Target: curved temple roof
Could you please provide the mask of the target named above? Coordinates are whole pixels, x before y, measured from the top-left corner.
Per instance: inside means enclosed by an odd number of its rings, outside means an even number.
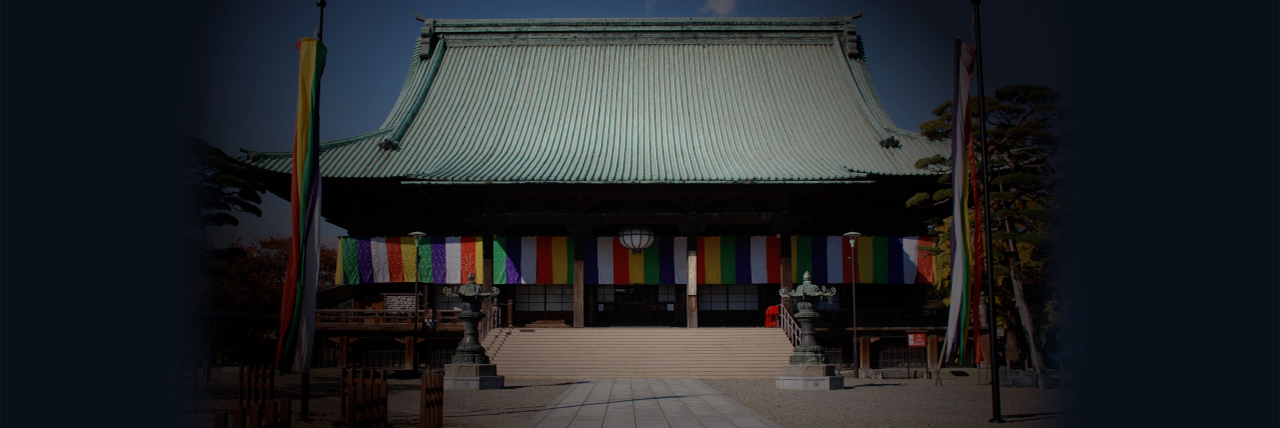
[[[322,144],[320,162],[324,177],[400,178],[407,182],[442,183],[531,182],[811,182],[856,181],[867,174],[913,175],[926,173],[913,167],[917,159],[947,152],[949,147],[893,126],[877,98],[862,54],[846,54],[846,29],[852,17],[772,19],[704,19],[426,20],[421,43],[416,43],[403,89],[384,125],[369,134]],[[290,153],[249,152],[244,161],[271,171],[290,172]],[[900,147],[884,147],[880,142],[892,136]]]

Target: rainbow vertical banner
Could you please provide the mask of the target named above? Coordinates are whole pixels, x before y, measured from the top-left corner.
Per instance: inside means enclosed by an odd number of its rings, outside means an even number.
[[[292,240],[288,267],[282,294],[280,331],[276,357],[276,369],[278,373],[297,372],[308,373],[314,338],[316,300],[319,266],[319,242],[321,182],[319,159],[319,111],[320,79],[323,72],[327,51],[323,44],[312,38],[303,38],[296,43],[300,61],[298,100],[294,137],[293,166],[290,183]]]
[[[954,59],[955,85],[953,107],[951,164],[952,168],[952,194],[953,208],[951,230],[951,291],[949,306],[948,328],[942,351],[942,361],[955,356],[958,360],[963,358],[965,347],[964,335],[970,319],[971,286],[970,275],[972,260],[967,240],[970,229],[968,209],[966,205],[970,172],[966,165],[968,156],[966,148],[971,132],[969,104],[969,91],[973,75],[973,67],[976,48],[956,38]]]

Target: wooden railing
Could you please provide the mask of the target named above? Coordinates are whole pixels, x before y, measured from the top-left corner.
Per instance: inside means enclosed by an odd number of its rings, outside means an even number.
[[[463,331],[463,325],[461,320],[457,318],[457,314],[461,312],[461,310],[439,310],[435,312],[435,320],[436,330],[441,331]]]
[[[501,305],[495,305],[490,305],[483,319],[482,319],[477,327],[478,332],[477,336],[477,340],[483,341],[487,334],[492,328],[502,326],[502,311]]]
[[[342,324],[369,323],[413,324],[415,320],[415,311],[409,310],[344,309],[322,309],[316,311],[317,323],[338,323]],[[426,311],[417,311],[421,313]]]
[[[391,324],[398,327],[410,328],[414,325],[415,317],[421,317],[425,324],[421,327],[425,330],[446,331],[463,331],[463,324],[457,316],[460,310],[424,310],[415,312],[411,310],[338,309],[317,310],[317,324],[343,324],[352,325],[375,324]],[[504,322],[502,315],[502,305],[498,304],[489,307],[484,318],[478,326],[480,339],[492,328],[502,326]]]
[[[793,346],[797,346],[800,344],[801,334],[801,330],[798,324],[793,317],[793,315],[786,305],[780,305],[779,312],[779,326],[783,329]]]
[[[859,308],[858,315],[857,327],[932,327],[947,326],[948,308],[879,308],[869,309]],[[822,315],[817,322],[821,325],[830,326],[847,326],[852,324],[853,309],[839,309],[837,310],[817,310]]]

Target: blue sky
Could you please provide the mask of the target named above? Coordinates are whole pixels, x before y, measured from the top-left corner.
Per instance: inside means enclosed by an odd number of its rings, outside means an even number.
[[[413,19],[414,12],[436,19],[479,19],[730,16],[749,17],[837,17],[865,9],[864,16],[856,21],[877,93],[896,126],[913,131],[933,116],[928,112],[952,94],[949,70],[952,59],[952,40],[958,36],[972,42],[970,30],[972,7],[968,0],[830,1],[707,0],[541,1],[360,2],[333,0],[325,9],[324,42],[330,51],[322,82],[321,138],[326,142],[372,131],[382,123],[399,93],[421,24]],[[189,82],[192,98],[184,126],[191,133],[235,156],[240,148],[270,151],[291,150],[298,69],[295,41],[313,36],[318,18],[314,0],[290,1],[226,1],[213,3],[201,26]],[[1062,53],[1065,41],[1057,2],[997,0],[982,2],[987,92],[1014,83],[1045,84],[1068,93],[1070,89]],[[269,194],[264,197],[262,218],[240,214],[241,226],[216,229],[215,243],[288,232],[289,202]],[[325,222],[321,235],[332,237],[345,235],[346,231]]]

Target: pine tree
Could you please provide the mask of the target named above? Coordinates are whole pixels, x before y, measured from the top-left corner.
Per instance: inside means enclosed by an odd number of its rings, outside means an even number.
[[[1061,323],[1060,288],[1050,273],[1057,249],[1052,218],[1060,208],[1058,195],[1059,179],[1054,163],[1065,136],[1053,132],[1054,125],[1068,113],[1060,104],[1061,95],[1049,87],[1036,85],[1009,85],[996,90],[993,97],[986,97],[987,154],[991,171],[990,193],[992,215],[991,248],[993,260],[1002,261],[995,266],[996,292],[996,313],[1004,316],[996,324],[1025,332],[1030,356],[1038,372],[1045,367],[1040,350],[1043,338],[1053,337]],[[932,193],[919,192],[906,202],[907,206],[937,205],[949,202],[951,197],[950,176],[951,159],[936,156],[917,160],[916,167],[941,174],[939,184],[945,187]],[[919,125],[922,135],[933,141],[949,141],[951,137],[954,106],[952,101],[946,101],[932,111],[938,118]],[[938,246],[926,249],[937,254],[939,260],[950,260],[948,246],[950,219],[931,219],[931,225],[941,231]],[[978,99],[975,95],[968,102],[975,130],[979,119]],[[950,280],[939,280],[937,286],[942,292],[950,288]],[[1017,349],[1016,335],[1010,333],[1011,349]],[[1040,326],[1041,337],[1034,336],[1035,326]],[[1007,356],[1012,361],[1018,361],[1017,353]],[[1047,379],[1041,375],[1042,388]]]

